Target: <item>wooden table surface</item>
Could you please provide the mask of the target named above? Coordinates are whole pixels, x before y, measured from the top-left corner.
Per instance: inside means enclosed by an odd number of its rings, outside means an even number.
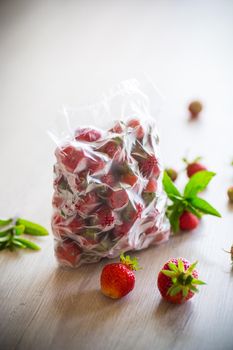
[[[106,261],[72,270],[59,268],[53,256],[53,236],[34,240],[42,246],[41,252],[23,252],[13,253],[4,251],[0,253],[0,348],[5,350],[12,349],[41,349],[116,350],[179,349],[224,350],[233,349],[233,274],[230,263],[230,257],[222,249],[229,249],[233,241],[233,208],[227,203],[226,190],[233,182],[233,169],[229,164],[233,157],[232,137],[233,121],[233,49],[232,45],[233,23],[233,3],[229,1],[70,1],[22,1],[1,1],[0,8],[0,155],[1,162],[0,185],[1,200],[0,207],[1,216],[6,217],[18,214],[50,228],[52,185],[52,170],[54,145],[45,133],[54,119],[57,111],[63,103],[74,106],[81,102],[91,101],[120,80],[136,76],[145,70],[156,83],[165,97],[162,110],[157,119],[161,140],[161,148],[164,164],[182,169],[181,157],[187,155],[191,158],[201,154],[209,169],[216,171],[217,175],[203,195],[222,213],[222,219],[205,217],[199,228],[192,232],[172,237],[166,244],[135,253],[144,269],[137,272],[135,289],[130,295],[118,301],[109,300],[99,292],[99,278],[101,270]],[[174,306],[162,301],[156,286],[157,273],[167,259],[180,256],[199,261],[200,277],[207,282],[196,297],[182,306]],[[186,105],[191,98],[201,98],[205,107],[199,122],[192,123],[187,121]],[[186,181],[183,173],[178,183],[181,188]]]

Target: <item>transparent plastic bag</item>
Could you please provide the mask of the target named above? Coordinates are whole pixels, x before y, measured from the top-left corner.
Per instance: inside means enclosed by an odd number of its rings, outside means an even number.
[[[159,141],[154,116],[157,106],[153,104],[158,96],[151,84],[142,84],[136,80],[129,80],[121,83],[99,102],[93,105],[81,107],[76,110],[64,108],[63,112],[64,116],[57,124],[57,128],[48,132],[57,145],[55,153],[57,161],[54,167],[54,184],[52,229],[55,239],[55,255],[61,264],[73,267],[77,267],[84,263],[96,262],[105,257],[112,258],[117,256],[126,251],[143,249],[151,245],[157,245],[169,239],[170,227],[165,215],[166,205],[166,196],[162,189],[161,175],[162,169],[158,145]]]

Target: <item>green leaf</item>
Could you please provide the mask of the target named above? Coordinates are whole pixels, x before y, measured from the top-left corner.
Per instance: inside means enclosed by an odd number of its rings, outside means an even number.
[[[182,294],[184,298],[187,297],[189,290],[189,288],[187,287],[183,287],[182,290]]]
[[[196,267],[196,266],[198,263],[198,261],[196,261],[190,265],[186,272],[187,274],[191,274]]]
[[[185,200],[187,201],[187,205],[185,209],[190,212],[196,216],[200,219],[201,218],[203,214],[198,210],[190,203],[190,199]]]
[[[163,180],[162,179],[163,185],[163,187],[168,197],[173,201],[174,201],[174,196],[182,198],[182,196],[166,172],[167,171],[164,171]]]
[[[203,281],[197,279],[193,279],[192,282],[192,284],[197,285],[205,285],[207,284]]]
[[[195,198],[191,198],[190,201],[193,207],[194,207],[203,213],[206,214],[215,215],[213,216],[221,217],[221,214],[206,201],[204,199],[197,197],[193,197]]]
[[[176,276],[176,272],[174,271],[165,270],[161,270],[161,272],[165,275],[169,277],[175,277]]]
[[[27,234],[35,236],[46,236],[48,235],[48,231],[43,227],[40,225],[29,221],[24,219],[19,218],[16,223],[18,225],[23,225],[25,228],[24,233]]]
[[[189,286],[190,290],[192,290],[194,293],[198,293],[199,291],[195,286],[191,285]]]
[[[183,205],[181,202],[174,205],[173,209],[168,216],[173,232],[176,233],[179,229],[179,218],[182,213],[184,209]]]
[[[21,249],[25,249],[26,247],[27,246],[15,239],[13,239],[12,242],[13,246],[14,246]]]
[[[40,250],[40,247],[34,243],[30,241],[20,237],[15,237],[13,240],[14,244],[16,242],[18,242],[22,244],[26,247],[33,250]]]
[[[9,219],[3,220],[5,219],[0,219],[0,227],[3,227],[9,225],[11,223],[13,219]]]
[[[200,171],[193,175],[188,182],[185,187],[184,192],[184,197],[186,198],[190,198],[195,197],[197,193],[203,191],[207,186],[215,174],[214,172],[207,171],[203,170],[205,171]]]
[[[180,259],[178,259],[178,268],[180,272],[184,272],[184,265],[182,260]]]
[[[14,225],[13,231],[14,229],[14,234],[18,236],[19,235],[23,234],[25,229],[25,226],[23,225],[16,225],[15,227]]]
[[[9,234],[10,233],[12,233],[12,230],[11,229],[7,229],[4,231],[0,231],[0,237],[3,237]]]
[[[171,295],[169,296],[174,296],[179,293],[182,289],[182,287],[177,285],[178,286],[174,285],[173,286],[169,288],[167,294]]]
[[[176,272],[178,272],[178,267],[176,266],[177,265],[171,262],[169,262],[168,265],[170,270]]]
[[[0,237],[0,243],[7,242],[9,241],[10,237],[9,235],[5,235],[7,236]]]

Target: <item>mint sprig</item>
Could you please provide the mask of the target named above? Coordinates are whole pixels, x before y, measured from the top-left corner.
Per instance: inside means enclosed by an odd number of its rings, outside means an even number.
[[[23,234],[31,235],[36,236],[44,236],[48,235],[48,231],[42,226],[24,219],[20,218],[11,218],[6,220],[0,219],[0,250],[8,249],[13,250],[17,248],[23,249],[28,248],[34,250],[40,250],[40,247],[36,244],[22,237]]]
[[[179,229],[179,218],[184,211],[188,211],[200,218],[205,214],[213,215],[221,218],[221,214],[205,200],[197,196],[197,194],[205,189],[215,174],[215,173],[208,171],[200,171],[193,175],[185,186],[183,194],[181,194],[172,181],[166,172],[164,170],[163,181],[163,187],[166,193],[172,204],[168,206],[167,211],[167,216],[170,222],[173,232],[176,233]]]

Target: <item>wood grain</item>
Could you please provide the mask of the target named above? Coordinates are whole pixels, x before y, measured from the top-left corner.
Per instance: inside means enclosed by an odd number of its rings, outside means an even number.
[[[0,207],[2,216],[20,215],[50,227],[52,184],[52,170],[54,146],[45,133],[54,120],[56,112],[63,103],[73,105],[93,99],[119,80],[136,75],[140,71],[147,70],[166,96],[163,109],[157,120],[161,136],[161,150],[165,164],[183,170],[181,158],[187,154],[191,158],[203,154],[206,165],[218,173],[207,191],[202,195],[222,213],[223,219],[208,217],[204,218],[199,228],[193,232],[172,237],[168,243],[135,253],[144,269],[137,272],[136,286],[133,292],[122,300],[112,301],[102,295],[99,289],[99,278],[102,267],[107,261],[73,270],[58,267],[53,255],[53,237],[34,239],[43,249],[39,252],[0,252],[0,349],[45,350],[75,349],[82,350],[148,350],[153,349],[172,350],[233,350],[233,325],[233,274],[229,256],[221,248],[229,249],[233,241],[232,227],[233,207],[227,204],[226,190],[233,182],[233,170],[229,164],[233,155],[232,147],[233,75],[232,21],[233,5],[227,1],[206,2],[154,1],[115,2],[107,1],[40,2],[14,1],[0,3],[0,108],[1,198]],[[207,282],[196,297],[184,305],[174,306],[162,301],[156,286],[157,273],[168,258],[180,256],[199,261],[200,278]],[[187,122],[186,102],[195,97],[201,97],[205,107],[199,123]],[[182,188],[186,178],[183,172],[177,184]]]

